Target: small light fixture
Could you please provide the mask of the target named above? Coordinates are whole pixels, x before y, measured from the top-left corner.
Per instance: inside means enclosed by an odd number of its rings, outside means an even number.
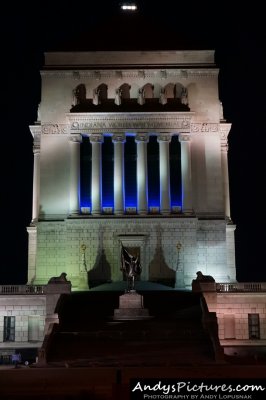
[[[125,2],[127,3],[121,3],[120,8],[122,9],[120,10],[127,11],[136,11],[137,9],[137,5],[134,3],[129,3]]]

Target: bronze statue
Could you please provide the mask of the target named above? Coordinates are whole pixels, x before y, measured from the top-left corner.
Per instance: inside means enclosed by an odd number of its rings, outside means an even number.
[[[134,291],[135,285],[135,278],[141,274],[141,270],[142,270],[140,263],[139,256],[136,257],[130,254],[125,247],[121,243],[121,265],[120,270],[124,273],[125,273],[127,280],[127,292]]]

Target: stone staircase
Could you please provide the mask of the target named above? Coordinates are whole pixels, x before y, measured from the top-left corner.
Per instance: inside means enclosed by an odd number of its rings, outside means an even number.
[[[59,329],[54,333],[49,346],[46,350],[48,362],[52,364],[62,364],[72,366],[167,366],[203,364],[215,363],[213,348],[210,339],[203,328],[199,294],[190,292],[180,292],[174,291],[154,291],[138,292],[144,296],[144,307],[149,309],[152,318],[147,320],[131,321],[116,321],[112,319],[114,309],[118,307],[119,297],[123,292],[78,292],[63,296],[58,305],[58,310],[60,322]]]

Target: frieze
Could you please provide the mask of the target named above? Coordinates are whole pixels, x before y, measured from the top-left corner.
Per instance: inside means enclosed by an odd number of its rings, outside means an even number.
[[[69,132],[69,125],[67,124],[45,124],[41,126],[42,130],[42,134],[68,134]]]
[[[191,120],[194,113],[167,113],[132,113],[128,114],[124,113],[109,114],[105,113],[97,114],[79,114],[77,113],[67,114],[67,117],[70,123],[70,132],[82,133],[95,132],[107,132],[111,133],[115,131],[139,132],[137,130],[155,132],[190,132]]]

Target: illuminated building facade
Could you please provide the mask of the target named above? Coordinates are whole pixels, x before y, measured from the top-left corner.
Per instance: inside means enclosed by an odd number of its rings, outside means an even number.
[[[42,95],[37,123],[30,127],[34,140],[33,223],[28,227],[29,245],[28,283],[45,284],[51,276],[59,276],[64,270],[74,289],[91,287],[101,283],[119,281],[123,279],[120,269],[120,248],[122,243],[140,256],[142,268],[141,280],[160,283],[179,288],[189,287],[198,269],[221,282],[235,282],[234,226],[230,218],[227,154],[227,136],[231,126],[224,121],[218,94],[218,71],[214,62],[214,51],[202,51],[94,52],[45,53],[45,63],[42,73]]]
[[[42,97],[36,123],[30,127],[34,140],[34,164],[32,221],[29,227],[28,285],[0,285],[0,339],[1,357],[9,357],[24,348],[40,348],[44,338],[58,321],[56,304],[61,293],[68,293],[72,290],[87,290],[103,283],[121,282],[123,277],[120,267],[120,255],[121,243],[139,257],[142,266],[141,281],[159,283],[178,289],[190,289],[198,271],[215,279],[212,283],[200,283],[199,291],[203,293],[203,321],[212,322],[217,328],[216,336],[227,355],[264,353],[266,336],[265,311],[265,283],[236,283],[234,236],[235,227],[231,220],[227,157],[227,136],[231,127],[224,119],[218,95],[218,71],[214,62],[214,51],[199,51],[177,51],[46,53],[42,77]],[[47,284],[50,278],[60,276],[64,271],[71,283]]]

